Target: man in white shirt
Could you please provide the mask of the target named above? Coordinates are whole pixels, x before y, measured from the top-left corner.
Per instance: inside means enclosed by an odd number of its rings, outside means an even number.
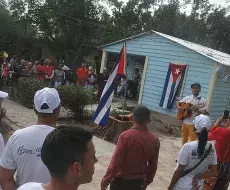
[[[201,113],[206,113],[207,109],[206,102],[205,98],[201,97],[199,94],[201,90],[201,86],[199,83],[195,83],[191,85],[192,93],[192,95],[188,96],[187,96],[180,101],[179,103],[183,102],[185,103],[189,103],[193,105],[192,112],[191,116],[186,118],[183,120],[182,129],[182,145],[183,145],[188,142],[188,138],[191,140],[189,141],[193,141],[195,140],[194,127],[193,121],[195,116],[200,114]],[[182,109],[178,104],[177,106],[179,110]]]
[[[95,154],[95,148],[92,139],[92,134],[87,130],[79,126],[79,127],[64,125],[52,131],[46,138],[42,147],[41,154],[41,158],[44,163],[47,167],[51,175],[51,181],[47,184],[31,182],[23,185],[17,190],[76,190],[82,184],[88,183],[92,181],[92,177],[94,173],[94,165],[97,161]]]
[[[6,112],[5,108],[2,107],[2,103],[4,99],[8,97],[8,93],[1,91],[0,92],[0,122],[4,116],[5,118]],[[0,134],[0,158],[4,149],[5,144],[4,139],[1,133]],[[2,189],[0,185],[0,190]]]
[[[45,183],[50,181],[50,175],[47,168],[43,163],[41,159],[41,148],[45,138],[52,131],[56,125],[57,120],[59,116],[61,106],[60,101],[59,95],[56,89],[50,88],[45,88],[36,92],[34,99],[34,109],[38,117],[37,124],[16,131],[10,138],[3,152],[2,156],[0,160],[0,184],[4,190],[16,190],[18,186],[20,186],[26,183],[31,181],[35,181]],[[16,182],[14,179],[14,175],[16,171]]]
[[[1,91],[0,92],[0,122],[4,116],[5,118],[6,112],[5,108],[2,107],[3,100],[8,97],[8,93]],[[4,140],[2,135],[0,133],[0,157],[2,153],[4,148]]]

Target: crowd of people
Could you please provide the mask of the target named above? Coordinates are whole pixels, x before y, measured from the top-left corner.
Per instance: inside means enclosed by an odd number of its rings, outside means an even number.
[[[16,56],[13,56],[9,61],[6,59],[3,60],[3,63],[1,63],[1,75],[0,86],[1,90],[8,91],[9,87],[17,85],[17,82],[20,77],[30,77],[38,79],[36,80],[44,81],[45,87],[58,87],[62,85],[72,85],[85,86],[92,90],[93,89],[98,89],[98,99],[99,99],[105,85],[107,81],[109,76],[105,67],[102,73],[97,76],[96,73],[95,68],[89,66],[88,69],[86,64],[82,62],[81,68],[71,69],[63,63],[64,64],[59,64],[55,67],[51,59],[47,59],[38,61],[28,61],[24,59],[20,59]]]
[[[9,139],[5,147],[0,145],[0,185],[5,190],[76,190],[81,184],[90,183],[92,180],[94,172],[94,164],[98,161],[96,155],[96,148],[92,140],[92,134],[85,128],[68,125],[62,125],[57,127],[57,120],[59,116],[61,108],[61,101],[58,93],[56,89],[47,87],[36,92],[34,99],[34,110],[37,116],[37,120],[34,125],[18,130]],[[164,189],[175,190],[199,190],[204,189],[227,190],[230,179],[230,115],[226,118],[222,115],[213,125],[207,113],[204,108],[205,102],[201,97],[202,104],[196,112],[192,123],[190,133],[194,132],[191,142],[184,142],[188,135],[184,137],[177,161],[177,165],[169,185]],[[150,111],[145,105],[140,105],[135,107],[132,113],[133,117],[133,127],[121,133],[118,139],[117,145],[107,170],[101,182],[101,190],[106,190],[110,184],[110,190],[144,190],[153,182],[157,169],[160,146],[160,142],[156,134],[152,133],[147,126],[151,121]],[[181,101],[190,101],[196,99],[199,94],[201,86],[197,84],[192,85],[193,98],[186,98]],[[0,97],[1,102],[7,97],[7,93],[1,92]],[[215,147],[210,141],[215,140]],[[1,136],[0,143],[4,143]],[[191,120],[193,115],[189,115]],[[187,126],[182,130],[187,130]],[[5,110],[1,113],[5,114]]]
[[[16,56],[13,56],[11,60],[4,59],[1,65],[1,72],[0,89],[3,90],[8,91],[10,86],[16,86],[19,77],[32,77],[38,80],[44,81],[46,87],[58,87],[62,85],[75,85],[88,87],[91,91],[97,91],[97,96],[95,99],[99,100],[105,85],[109,77],[109,75],[105,67],[101,73],[97,75],[94,67],[88,66],[84,62],[79,68],[71,69],[63,63],[64,64],[58,64],[55,68],[51,59],[47,59],[38,61],[28,61],[24,59],[20,59]],[[136,67],[133,73],[132,80],[128,80],[127,76],[118,77],[116,81],[117,87],[117,96],[125,97],[136,98],[140,79],[139,69]]]
[[[52,88],[52,80],[55,76],[54,85],[56,87],[67,81],[65,77],[66,65],[59,65],[55,71],[50,60],[45,60],[44,64],[37,62],[35,67],[29,61],[26,73],[34,73],[36,78],[45,82],[47,87],[36,92],[34,98],[34,110],[37,116],[37,120],[34,125],[18,130],[9,139],[5,147],[2,137],[0,135],[0,186],[5,190],[76,190],[81,184],[90,183],[92,180],[94,172],[94,164],[98,161],[96,155],[96,148],[92,140],[93,136],[87,129],[80,127],[76,127],[69,125],[62,125],[57,127],[57,120],[59,116],[61,108],[61,101],[58,93],[56,89]],[[221,116],[213,125],[210,119],[205,98],[200,96],[201,86],[198,82],[191,85],[192,95],[183,98],[177,105],[179,111],[185,110],[188,114],[183,118],[182,125],[182,147],[179,153],[175,166],[176,167],[170,183],[164,189],[173,190],[199,190],[203,189],[208,190],[212,189],[217,190],[227,190],[230,182],[230,117],[229,113]],[[101,181],[101,190],[106,190],[109,185],[111,190],[144,190],[153,182],[157,169],[160,147],[160,142],[156,134],[150,131],[147,126],[151,121],[151,116],[150,111],[145,105],[139,105],[132,111],[133,119],[133,126],[119,135],[117,145],[105,174]],[[97,83],[99,90],[99,94],[103,92],[103,87],[108,79],[108,74],[105,68],[98,78],[93,69],[89,72],[84,63],[82,67],[76,70],[78,77],[76,81],[76,85],[92,87]],[[8,93],[0,92],[0,102],[7,97]],[[0,105],[1,117],[5,115],[6,111]],[[193,106],[187,108],[183,108],[181,103],[185,103]],[[138,71],[136,71],[137,79],[137,84],[139,79]],[[14,61],[10,60],[11,64],[14,68]],[[216,141],[214,146],[211,141]]]

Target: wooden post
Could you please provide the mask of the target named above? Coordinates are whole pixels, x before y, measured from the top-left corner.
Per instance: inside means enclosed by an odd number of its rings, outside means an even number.
[[[141,104],[142,100],[143,91],[144,87],[145,79],[147,71],[148,63],[148,56],[146,56],[144,66],[143,73],[141,81],[141,85],[139,95],[138,104]]]
[[[213,92],[216,81],[217,74],[216,71],[217,65],[218,67],[217,63],[216,63],[213,68],[213,69],[211,77],[209,86],[209,90],[207,100],[207,108],[209,112],[210,110],[211,102],[212,100]]]
[[[101,63],[100,72],[101,74],[103,72],[103,68],[106,67],[108,55],[109,54],[105,51],[103,51]]]

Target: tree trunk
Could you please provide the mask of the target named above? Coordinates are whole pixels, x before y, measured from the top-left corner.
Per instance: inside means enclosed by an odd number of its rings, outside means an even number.
[[[122,132],[127,130],[132,126],[133,122],[131,121],[124,121],[117,119],[113,117],[110,117],[109,120],[108,124],[104,127],[97,126],[94,130],[93,128],[93,133],[97,135],[107,141],[115,143],[117,142],[119,136]]]

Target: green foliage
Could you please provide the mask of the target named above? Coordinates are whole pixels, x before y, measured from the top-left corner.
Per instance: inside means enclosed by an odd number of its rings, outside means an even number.
[[[80,64],[84,57],[88,56],[100,45],[129,37],[143,32],[147,32],[153,30],[177,37],[229,53],[230,51],[230,22],[229,9],[210,4],[209,0],[172,0],[168,1],[162,0],[128,0],[126,4],[120,0],[109,0],[105,1],[103,6],[100,1],[94,0],[70,0],[66,1],[60,0],[43,0],[45,1],[37,0],[30,1],[26,0],[8,0],[8,8],[5,0],[0,0],[0,22],[5,24],[0,25],[0,49],[7,51],[10,56],[12,51],[16,52],[19,51],[23,55],[31,55],[35,47],[48,47],[56,57],[63,58],[67,64],[72,65]],[[188,4],[191,8],[191,13],[184,13],[183,10],[188,10]]]
[[[22,0],[17,1],[11,0],[9,2],[10,7],[6,7],[8,6],[4,0],[0,0],[0,42],[1,46],[0,47],[0,51],[4,50],[8,52],[11,58],[12,54],[17,54],[20,56],[32,56],[30,55],[34,53],[35,44],[36,28],[33,24],[31,20],[25,12],[26,8],[22,6],[24,6],[25,5]]]
[[[117,118],[118,116],[123,114],[123,111],[119,109],[112,109],[110,112],[110,116]]]
[[[86,64],[89,66],[90,66],[94,68],[96,67],[96,64],[94,60],[86,60]]]
[[[21,79],[20,77],[17,85],[17,89],[18,99],[20,103],[24,106],[29,108],[33,108],[34,102],[33,103],[34,97],[34,96],[37,90],[44,88],[44,84],[43,81],[39,81],[35,79],[31,78],[26,78],[22,77]]]
[[[89,104],[90,100],[90,93],[87,88],[76,86],[72,86],[72,85],[70,86],[61,86],[57,88],[58,91],[61,99],[61,103],[63,107],[69,110],[74,117],[78,120],[83,120],[83,117],[85,106]]]

